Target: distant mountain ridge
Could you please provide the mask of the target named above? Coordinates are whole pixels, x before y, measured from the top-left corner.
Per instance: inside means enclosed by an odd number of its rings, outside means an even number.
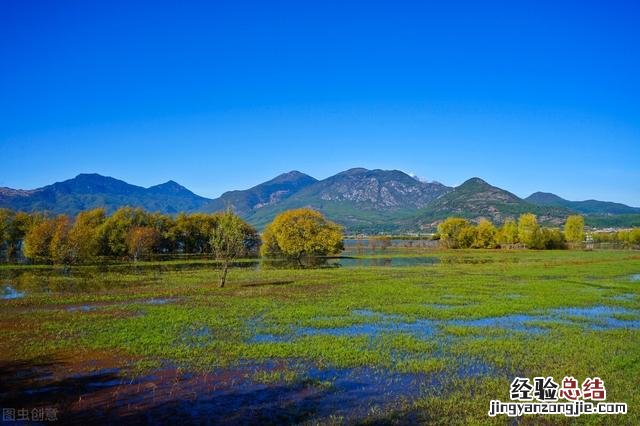
[[[572,214],[569,209],[558,207],[543,207],[532,204],[503,189],[491,185],[477,177],[468,180],[448,193],[440,197],[420,211],[418,216],[427,228],[434,226],[437,221],[450,216],[457,216],[475,220],[483,218],[490,220],[495,223],[503,223],[506,218],[517,218],[520,214],[530,212],[538,215],[539,221],[549,224],[558,225],[562,223],[567,215]]]
[[[564,207],[583,214],[640,214],[640,208],[632,207],[619,203],[595,200],[575,201],[570,201],[562,198],[552,193],[536,192],[525,198],[529,203],[541,206],[547,206]]]
[[[246,190],[229,191],[214,199],[199,196],[172,180],[147,188],[130,184],[121,180],[96,174],[81,174],[72,179],[31,190],[0,188],[0,207],[29,211],[44,211],[53,214],[75,214],[82,210],[103,207],[110,213],[123,206],[139,207],[168,214],[221,211],[230,208],[260,229],[279,213],[290,208],[309,207],[318,209],[331,219],[343,225],[348,232],[405,232],[434,229],[441,220],[449,216],[460,216],[476,221],[483,217],[499,224],[507,218],[517,218],[521,213],[533,212],[543,224],[561,225],[568,214],[583,213],[588,223],[604,226],[617,226],[640,223],[640,208],[627,206],[623,204],[593,200],[583,201],[569,201],[550,193],[537,192],[524,199],[475,177],[454,188],[435,182],[423,182],[399,170],[353,168],[321,180],[297,171],[288,172]]]
[[[57,214],[75,214],[83,210],[99,207],[103,207],[110,213],[122,206],[140,207],[148,210],[171,214],[177,213],[181,211],[192,211],[201,209],[209,200],[195,194],[173,181],[147,188],[130,184],[121,180],[96,174],[80,174],[74,178],[29,191],[12,190],[7,188],[0,189],[0,206],[25,211],[41,211]]]
[[[297,192],[308,186],[317,182],[317,179],[297,171],[293,171],[279,175],[273,179],[255,186],[246,190],[238,190],[226,192],[216,199],[212,200],[204,206],[204,210],[211,212],[218,211],[230,208],[242,216],[247,216],[257,209],[277,204]]]

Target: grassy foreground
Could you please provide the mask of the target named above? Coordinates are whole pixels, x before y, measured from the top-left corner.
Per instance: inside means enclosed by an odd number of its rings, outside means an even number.
[[[507,417],[491,419],[487,415],[490,399],[508,400],[509,382],[515,377],[553,376],[559,382],[565,375],[580,378],[599,376],[605,381],[608,401],[627,402],[629,414],[615,418],[615,423],[640,424],[640,328],[640,284],[633,275],[640,274],[640,253],[630,251],[425,251],[440,260],[432,265],[319,269],[274,269],[234,268],[225,289],[216,288],[218,272],[207,261],[182,268],[157,268],[158,264],[113,266],[108,269],[77,267],[63,273],[53,268],[0,266],[1,281],[24,293],[24,297],[0,301],[0,363],[34,363],[42,359],[103,360],[131,378],[171,366],[187,371],[204,372],[254,363],[265,367],[252,370],[250,380],[270,386],[298,383],[317,388],[333,386],[309,377],[309,369],[370,369],[381,374],[410,375],[425,384],[400,404],[382,405],[360,417],[358,421],[410,421],[444,423],[506,423]],[[522,421],[570,423],[571,418],[527,416]],[[579,423],[605,423],[613,421],[603,416],[582,416]],[[349,421],[348,416],[326,418],[305,417],[305,421]],[[278,369],[268,366],[280,361]],[[390,391],[389,402],[397,397]],[[397,252],[390,257],[407,255]]]

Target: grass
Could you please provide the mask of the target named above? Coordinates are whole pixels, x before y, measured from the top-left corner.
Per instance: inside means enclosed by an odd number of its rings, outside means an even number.
[[[180,268],[180,261],[143,263],[137,266],[75,267],[61,275],[56,268],[0,266],[0,283],[9,282],[27,295],[23,299],[0,301],[0,351],[3,362],[84,354],[117,353],[130,362],[132,375],[169,363],[194,371],[228,367],[239,363],[296,360],[322,369],[370,368],[402,374],[437,375],[439,383],[390,416],[415,413],[421,421],[442,422],[454,418],[466,423],[486,423],[489,399],[508,400],[509,384],[515,374],[528,377],[552,375],[558,382],[565,374],[582,378],[597,375],[605,380],[610,401],[627,402],[631,410],[620,422],[640,422],[638,384],[640,373],[640,330],[636,328],[589,328],[589,318],[563,318],[567,321],[532,321],[531,326],[543,329],[542,334],[498,327],[458,325],[454,321],[521,314],[535,316],[555,308],[602,306],[622,307],[629,311],[615,314],[617,320],[637,320],[640,307],[640,286],[628,278],[640,272],[640,254],[630,251],[431,251],[427,252],[394,250],[379,257],[436,256],[440,262],[427,266],[314,269],[232,269],[227,287],[216,288],[217,273],[212,262],[198,261],[194,268]],[[265,384],[304,382],[306,374],[298,368],[256,371],[252,380]],[[469,375],[459,373],[468,364],[485,366],[482,373]],[[425,320],[434,327],[431,333],[415,334]],[[599,416],[583,417],[584,422],[607,422]],[[151,304],[148,299],[168,299],[166,304]],[[91,311],[67,309],[89,304]]]

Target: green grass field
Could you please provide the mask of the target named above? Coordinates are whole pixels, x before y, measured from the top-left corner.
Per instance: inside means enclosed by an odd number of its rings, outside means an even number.
[[[579,378],[598,376],[605,381],[608,401],[628,403],[629,413],[614,419],[603,416],[581,416],[579,423],[640,424],[640,253],[632,251],[390,251],[373,257],[391,258],[390,266],[376,266],[309,269],[271,269],[252,266],[232,269],[226,288],[216,288],[217,273],[212,262],[163,262],[91,267],[58,268],[0,265],[0,283],[23,294],[0,301],[0,360],[3,378],[13,385],[4,395],[4,405],[35,407],[48,404],[60,408],[60,415],[80,415],[98,406],[118,415],[155,407],[147,388],[163,387],[165,379],[175,381],[162,402],[182,401],[171,409],[184,414],[185,405],[214,412],[218,421],[235,422],[256,414],[266,421],[312,423],[397,422],[504,424],[510,421],[507,417],[487,417],[490,399],[509,400],[509,384],[514,377],[553,376],[558,383],[565,375]],[[116,377],[113,386],[100,387],[101,397],[92,399],[87,387],[63,399],[59,392],[42,392],[40,399],[26,397],[28,389],[60,386],[61,381],[100,374],[107,369]],[[563,416],[524,416],[523,423],[573,423]],[[393,258],[435,257],[421,266],[394,266]],[[227,386],[203,388],[192,381],[209,375]],[[210,401],[202,401],[207,393],[224,399],[228,413]],[[47,372],[24,381],[14,378],[22,371]],[[256,398],[244,399],[249,391],[271,396],[256,406]],[[123,394],[134,403],[122,409]],[[137,391],[122,386],[138,383]]]

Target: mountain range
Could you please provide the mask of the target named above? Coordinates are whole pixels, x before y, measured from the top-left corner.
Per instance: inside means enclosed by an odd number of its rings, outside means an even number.
[[[318,180],[298,171],[291,171],[248,189],[229,191],[214,200],[199,196],[173,181],[146,188],[130,184],[121,180],[94,174],[81,174],[72,179],[31,190],[0,188],[0,207],[26,211],[44,211],[53,214],[75,214],[82,210],[103,206],[110,213],[122,206],[132,206],[170,214],[181,212],[214,212],[230,208],[261,230],[278,213],[291,208],[311,207],[321,211],[329,218],[343,225],[349,233],[403,232],[432,231],[442,219],[451,216],[461,216],[475,221],[485,217],[498,224],[526,212],[535,213],[541,222],[550,225],[561,225],[569,214],[578,213],[586,215],[587,224],[595,226],[640,226],[640,209],[617,203],[593,200],[581,201],[570,201],[550,193],[537,192],[524,199],[475,177],[456,187],[450,187],[437,182],[423,182],[399,170],[369,170],[362,168],[353,168],[322,180]]]

